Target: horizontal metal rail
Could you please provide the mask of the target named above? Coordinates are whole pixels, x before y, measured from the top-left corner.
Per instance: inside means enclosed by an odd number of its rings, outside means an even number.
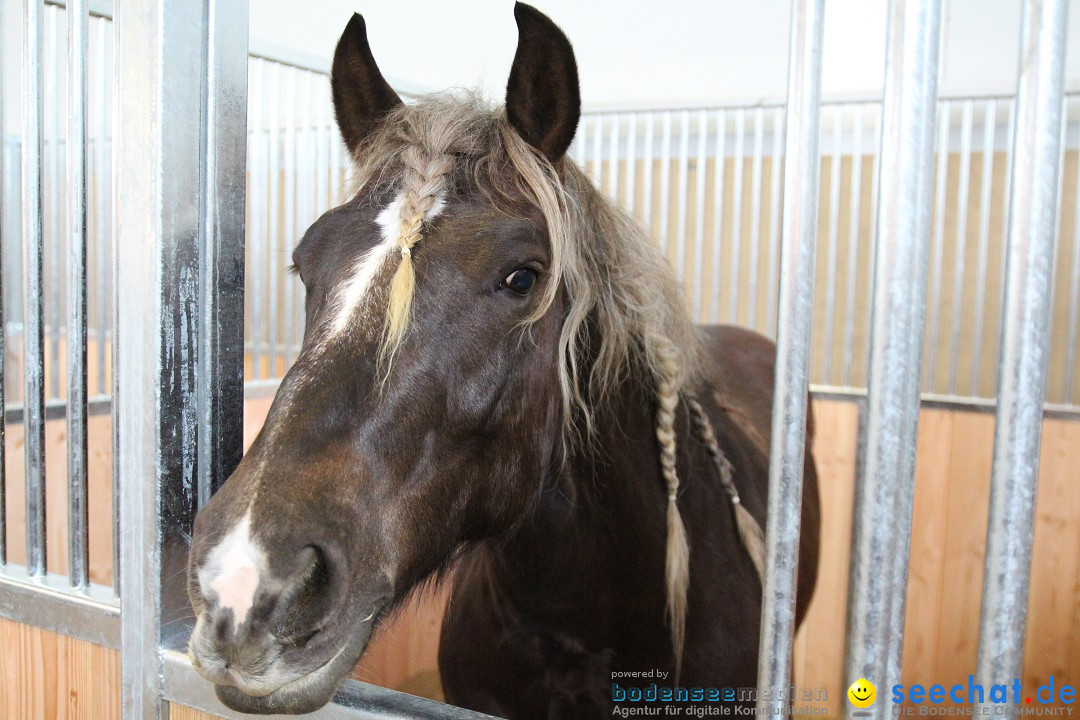
[[[333,698],[332,703],[304,717],[316,720],[386,720],[390,717],[412,720],[486,720],[492,716],[441,703],[354,680],[346,680]],[[179,651],[167,650],[163,652],[164,696],[167,700],[226,717],[242,717],[221,704],[214,692],[213,686],[195,673],[187,656]],[[295,717],[274,715],[269,717]]]
[[[120,647],[120,610],[111,588],[91,583],[83,590],[73,589],[67,576],[54,573],[31,577],[22,566],[8,564],[0,571],[0,617],[115,649]]]

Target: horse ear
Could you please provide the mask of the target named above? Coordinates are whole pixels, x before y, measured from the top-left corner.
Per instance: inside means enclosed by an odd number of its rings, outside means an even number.
[[[377,66],[368,43],[365,21],[360,14],[354,14],[348,23],[336,47],[331,74],[331,87],[336,119],[344,141],[350,152],[355,152],[357,148],[391,110],[402,104],[401,99],[385,80]]]
[[[547,17],[531,6],[517,1],[514,12],[519,32],[518,45],[507,85],[506,108],[508,120],[523,139],[554,163],[564,155],[574,137],[580,116],[580,95],[576,62],[571,44],[563,32]]]

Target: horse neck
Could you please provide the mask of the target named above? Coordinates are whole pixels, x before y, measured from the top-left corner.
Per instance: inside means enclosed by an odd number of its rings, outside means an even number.
[[[638,384],[627,381],[611,399],[611,406],[599,415],[593,443],[572,453],[565,465],[549,474],[534,508],[508,541],[494,548],[491,568],[506,600],[535,623],[575,624],[574,610],[582,610],[588,623],[606,604],[619,605],[622,612],[640,611],[652,617],[663,603],[665,520],[666,495],[660,472],[654,425],[654,401]],[[657,587],[656,595],[640,593],[642,587]],[[571,617],[555,617],[562,612]]]

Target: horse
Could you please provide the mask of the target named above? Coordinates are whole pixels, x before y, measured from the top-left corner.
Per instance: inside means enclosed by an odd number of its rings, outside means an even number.
[[[611,714],[622,693],[652,684],[664,701],[708,701],[703,689],[751,687],[757,676],[762,551],[775,354],[772,342],[746,329],[694,326],[668,263],[640,226],[599,191],[567,155],[581,112],[576,59],[566,35],[544,14],[519,2],[514,10],[519,36],[502,109],[491,109],[476,94],[446,92],[404,102],[384,79],[371,53],[362,16],[352,16],[335,50],[330,79],[336,120],[355,167],[350,199],[313,222],[293,252],[293,269],[306,289],[303,347],[277,390],[263,428],[231,476],[196,516],[187,583],[196,621],[188,648],[192,664],[229,708],[250,713],[302,713],[323,706],[358,661],[376,628],[412,593],[439,581],[453,583],[438,650],[441,682],[448,702],[507,718],[586,718]],[[820,511],[813,458],[806,452],[796,616],[801,623],[816,579]]]

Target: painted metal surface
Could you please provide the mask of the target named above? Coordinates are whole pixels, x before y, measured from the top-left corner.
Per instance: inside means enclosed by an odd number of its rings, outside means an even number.
[[[818,206],[821,65],[824,0],[793,0],[790,32],[784,180],[776,370],[771,437],[765,571],[758,671],[758,714],[781,715],[789,702],[784,689],[790,686],[801,517],[809,381],[810,333],[812,325]]]
[[[941,0],[894,0],[890,3],[877,223],[876,228],[869,375],[866,410],[862,416],[853,530],[845,686],[863,678],[870,678],[885,689],[899,682],[910,537],[914,492],[915,448],[920,399],[920,382],[933,179],[934,135],[941,20]],[[877,703],[868,709],[851,711],[884,719],[890,712],[888,703]]]
[[[1043,405],[1045,392],[1055,216],[1058,192],[1063,76],[1068,3],[1064,0],[1028,0],[1024,3],[1021,27],[1021,47],[1012,169],[1013,183],[1009,201],[1004,313],[1002,318],[996,418],[982,610],[976,681],[989,684],[1020,676],[1022,667]],[[1001,712],[1001,705],[990,711],[988,703],[982,711]],[[1005,712],[1013,711],[1015,703],[1006,703]]]

